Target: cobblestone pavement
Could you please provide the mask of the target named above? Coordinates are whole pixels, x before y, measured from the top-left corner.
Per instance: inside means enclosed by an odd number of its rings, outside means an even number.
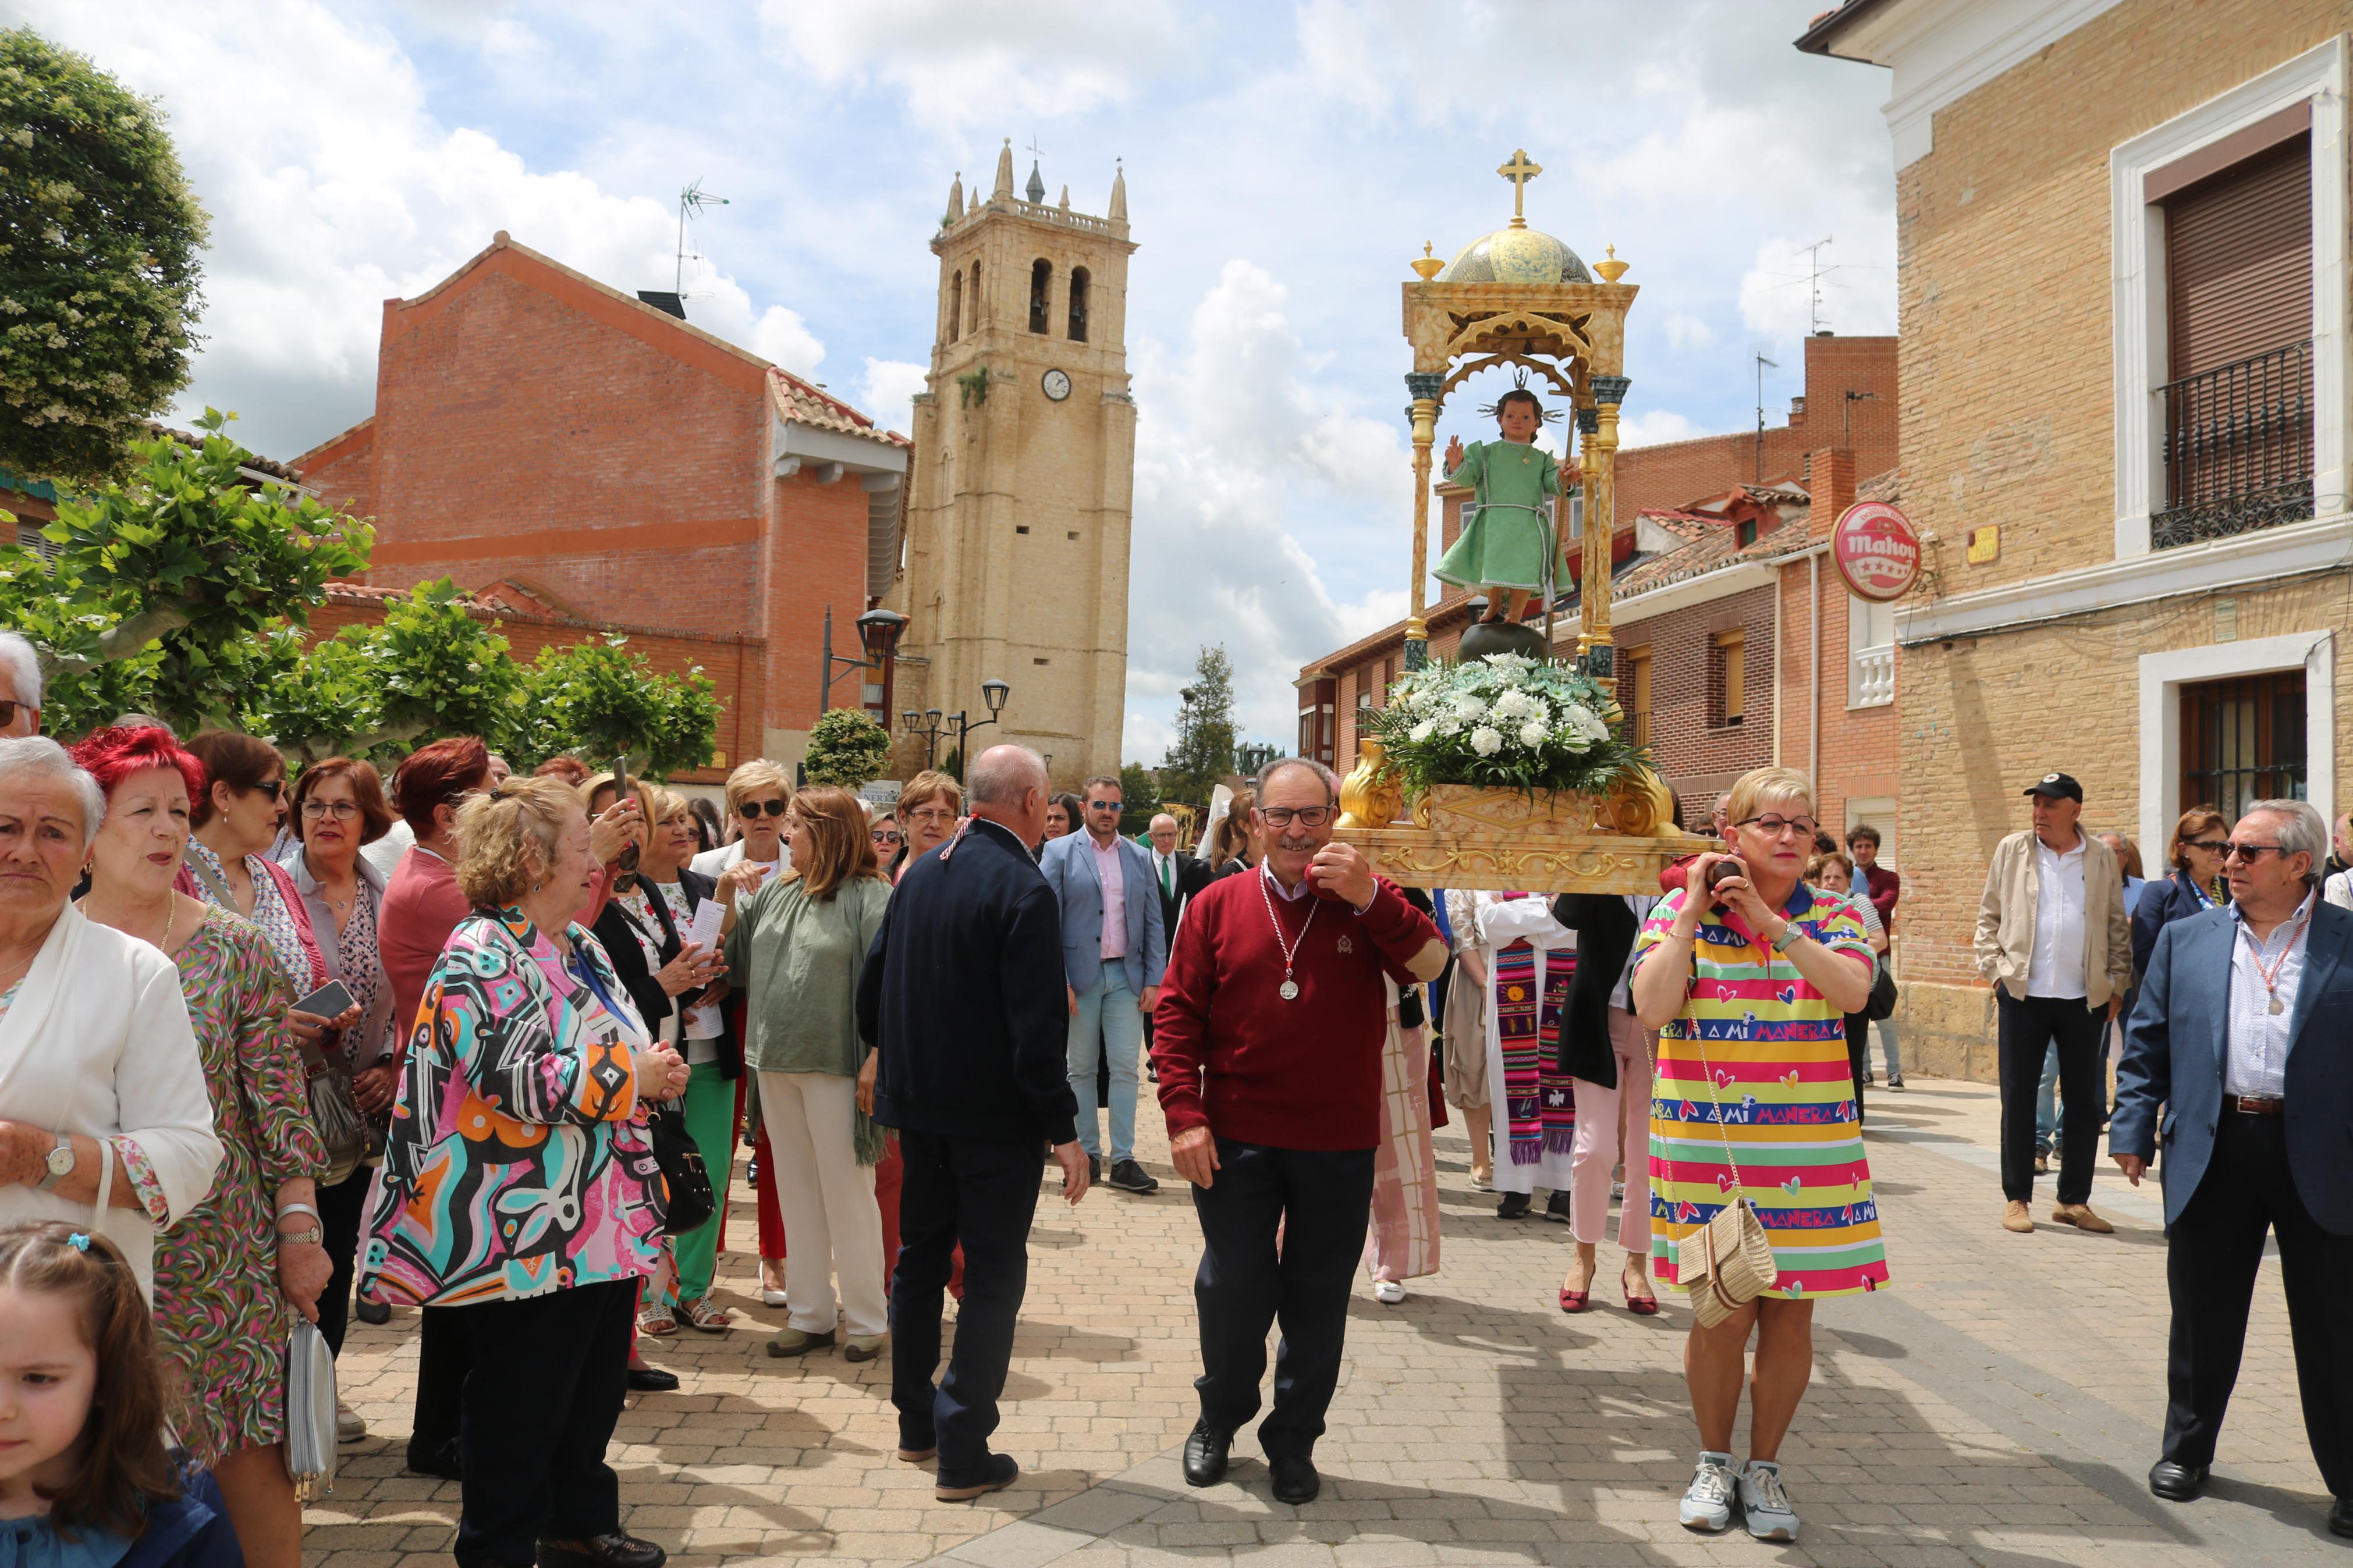
[[[1870,1146],[1894,1270],[1891,1289],[1820,1305],[1813,1384],[1782,1457],[1805,1531],[1795,1547],[1687,1535],[1672,1519],[1695,1447],[1679,1374],[1686,1313],[1671,1292],[1663,1315],[1638,1320],[1617,1304],[1615,1249],[1605,1244],[1593,1310],[1572,1319],[1553,1305],[1570,1245],[1564,1226],[1493,1219],[1493,1198],[1471,1190],[1460,1127],[1440,1132],[1445,1267],[1397,1308],[1377,1304],[1360,1278],[1346,1373],[1318,1456],[1324,1495],[1303,1509],[1273,1504],[1252,1437],[1239,1439],[1232,1480],[1203,1492],[1183,1486],[1174,1456],[1193,1417],[1195,1222],[1151,1113],[1139,1153],[1165,1185],[1150,1198],[1098,1189],[1076,1211],[1041,1200],[1026,1310],[997,1443],[1024,1466],[1018,1488],[971,1506],[935,1503],[928,1472],[896,1463],[886,1361],[856,1368],[835,1353],[784,1363],[763,1352],[781,1313],[758,1305],[750,1256],[723,1257],[722,1298],[739,1316],[728,1336],[682,1335],[650,1352],[685,1380],[677,1394],[633,1396],[614,1444],[628,1529],[665,1544],[680,1566],[748,1557],[900,1565],[947,1555],[951,1568],[1123,1568],[1239,1557],[1282,1568],[1448,1563],[1944,1564],[2353,1562],[2324,1529],[2325,1497],[2303,1436],[2275,1262],[2268,1265],[2215,1481],[2199,1503],[2171,1506],[2146,1492],[2164,1405],[2165,1255],[2154,1184],[2134,1193],[2105,1163],[2092,1200],[2119,1228],[2108,1238],[2046,1224],[2030,1237],[2001,1232],[1989,1089],[1917,1078],[1907,1094],[1873,1091]],[[448,1560],[459,1489],[400,1473],[416,1353],[416,1313],[402,1310],[383,1329],[355,1324],[343,1366],[346,1394],[375,1434],[347,1454],[336,1493],[309,1510],[308,1552],[324,1568],[375,1568]],[[738,1203],[731,1233],[748,1239],[753,1216]]]

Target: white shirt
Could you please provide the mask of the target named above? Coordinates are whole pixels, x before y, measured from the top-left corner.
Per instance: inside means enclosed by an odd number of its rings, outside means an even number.
[[[2076,847],[2063,854],[2054,853],[2037,837],[2034,845],[2038,871],[2037,902],[2033,942],[2031,951],[2026,990],[2030,996],[2078,999],[2088,995],[2084,969],[2085,929],[2084,841],[2079,833]]]
[[[414,830],[405,819],[396,818],[383,837],[362,847],[359,855],[388,880],[409,847],[417,842]]]
[[[2284,1067],[2291,1040],[2296,997],[2306,963],[2314,900],[2309,893],[2299,911],[2274,930],[2267,941],[2258,943],[2235,904],[2231,911],[2234,932],[2231,982],[2226,1016],[2226,1054],[2222,1084],[2226,1094],[2271,1099],[2283,1098]],[[2276,964],[2271,987],[2264,984],[2262,971]],[[2270,1006],[2274,995],[2281,1005],[2275,1014]]]

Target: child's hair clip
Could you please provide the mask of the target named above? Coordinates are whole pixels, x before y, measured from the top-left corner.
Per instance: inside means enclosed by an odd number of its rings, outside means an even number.
[[[90,1244],[90,1237],[88,1233],[77,1231],[70,1234],[67,1238],[67,1244],[78,1251],[87,1253]]]

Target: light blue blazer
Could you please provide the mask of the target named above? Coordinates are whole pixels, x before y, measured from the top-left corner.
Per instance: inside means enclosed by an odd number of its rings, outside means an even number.
[[[1104,904],[1090,835],[1082,829],[1046,844],[1039,867],[1056,894],[1061,912],[1063,954],[1067,981],[1075,991],[1087,992],[1100,982],[1103,966],[1101,953]],[[1127,940],[1124,965],[1128,988],[1140,997],[1145,988],[1161,984],[1167,958],[1167,941],[1150,851],[1122,836],[1118,840]]]

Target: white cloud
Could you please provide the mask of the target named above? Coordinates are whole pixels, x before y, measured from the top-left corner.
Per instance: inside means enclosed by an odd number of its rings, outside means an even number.
[[[854,399],[858,408],[884,427],[903,432],[912,429],[911,398],[926,388],[927,370],[923,364],[867,357]]]
[[[1704,319],[1684,311],[1677,311],[1666,317],[1665,327],[1670,346],[1678,353],[1704,350],[1715,342],[1715,333]]]
[[[808,329],[801,314],[781,305],[771,305],[753,327],[749,346],[763,357],[803,378],[813,377],[825,356],[825,347]]]
[[[1643,410],[1622,416],[1620,424],[1620,447],[1630,448],[1690,439],[1711,434],[1683,415],[1670,410]]]

